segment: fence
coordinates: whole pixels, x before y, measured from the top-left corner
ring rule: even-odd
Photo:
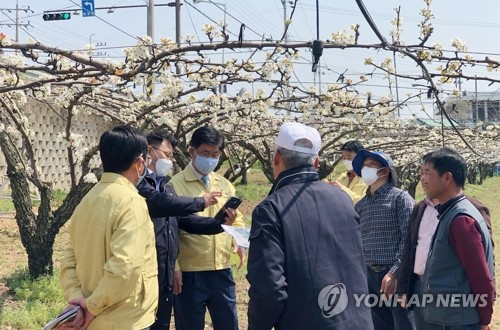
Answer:
[[[69,190],[71,186],[69,171],[67,148],[67,142],[58,138],[59,134],[64,132],[66,127],[66,117],[64,111],[55,107],[31,98],[30,98],[23,110],[28,118],[34,134],[32,141],[35,154],[42,181],[52,182],[53,189]],[[98,117],[88,114],[78,114],[72,118],[72,133],[81,134],[83,138],[80,148],[89,148],[97,144],[100,136],[103,132],[114,125],[110,122],[102,120],[102,117]],[[0,186],[4,185],[7,167],[3,154],[0,151]],[[97,163],[99,162],[98,156],[95,156],[92,162]],[[81,173],[78,165],[76,168],[78,177]]]

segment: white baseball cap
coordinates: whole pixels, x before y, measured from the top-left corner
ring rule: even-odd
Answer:
[[[276,141],[276,146],[286,149],[306,154],[314,155],[318,155],[320,149],[321,143],[321,137],[318,131],[313,128],[299,123],[293,122],[289,122],[283,124],[280,128]],[[312,147],[310,148],[296,145],[296,142],[301,139],[306,139],[312,143]]]

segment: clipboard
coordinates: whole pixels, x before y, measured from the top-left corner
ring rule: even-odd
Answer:
[[[50,330],[55,329],[64,323],[68,322],[74,319],[80,309],[80,306],[77,306],[59,315],[53,320],[46,324],[43,330]]]

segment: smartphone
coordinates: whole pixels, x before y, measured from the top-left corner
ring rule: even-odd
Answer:
[[[229,208],[233,209],[237,209],[238,207],[242,202],[240,198],[233,196],[225,203],[223,208],[219,210],[217,214],[215,215],[214,219],[222,223],[223,223],[226,216],[225,211],[225,209]]]

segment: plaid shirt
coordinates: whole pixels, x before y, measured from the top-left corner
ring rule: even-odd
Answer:
[[[414,201],[407,192],[395,187],[391,183],[386,183],[378,189],[372,195],[368,190],[367,193],[355,206],[356,211],[360,217],[360,224],[363,246],[367,265],[391,266],[390,272],[397,276],[398,274],[401,261],[403,246],[406,238],[410,217],[413,209]]]

